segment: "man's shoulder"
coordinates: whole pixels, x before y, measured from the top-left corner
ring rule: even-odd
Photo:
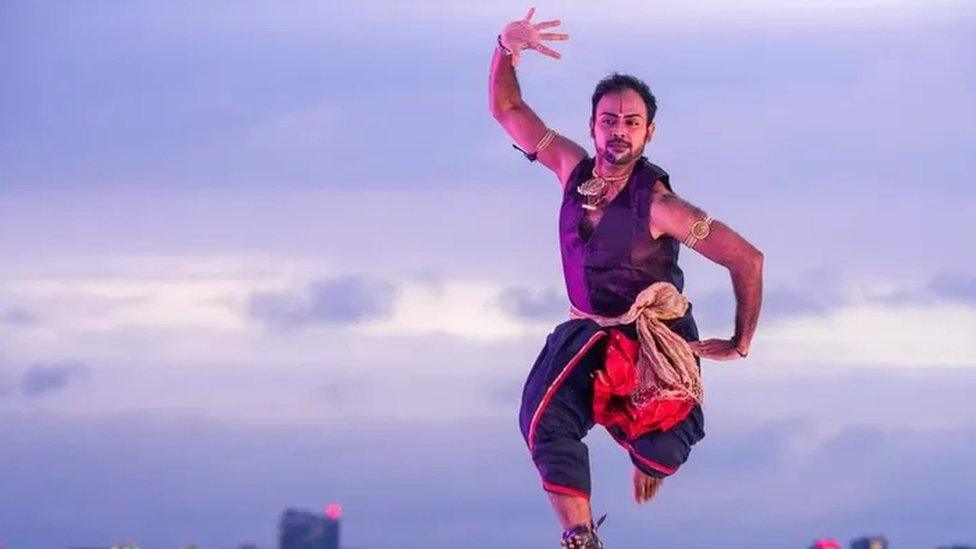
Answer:
[[[595,160],[587,154],[584,154],[580,160],[574,165],[566,179],[563,183],[564,189],[568,185],[574,183],[579,184],[582,179],[586,179],[589,171]]]
[[[586,152],[575,165],[571,173],[571,178],[580,176],[580,173],[587,170],[589,166],[591,166],[595,163],[595,159]]]
[[[654,163],[649,161],[646,157],[642,157],[642,161],[648,174],[647,179],[652,183],[654,193],[659,192],[659,188],[663,187],[665,191],[672,191],[670,181],[670,177],[667,171],[660,166]]]

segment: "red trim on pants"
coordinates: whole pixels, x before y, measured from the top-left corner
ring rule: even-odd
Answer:
[[[547,491],[559,494],[577,497],[589,500],[590,496],[582,492],[572,488],[551,483],[543,480],[542,484],[544,489]]]
[[[530,452],[534,452],[535,442],[535,431],[545,409],[560,386],[575,368],[582,358],[596,342],[606,336],[606,332],[598,331],[592,335],[589,339],[573,357],[562,370],[549,387],[534,414],[530,426],[528,436],[528,443]]]
[[[624,448],[637,460],[649,468],[670,476],[675,473],[678,469],[677,467],[671,467],[649,459],[639,454],[631,444],[625,440],[620,439],[615,436],[608,429],[608,432],[615,441]]]

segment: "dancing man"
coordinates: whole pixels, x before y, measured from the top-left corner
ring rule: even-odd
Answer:
[[[548,128],[522,98],[515,71],[522,53],[530,49],[559,60],[560,54],[542,43],[568,39],[568,35],[545,31],[561,24],[558,20],[532,23],[533,7],[523,19],[506,25],[499,36],[490,66],[490,112],[528,159],[549,168],[561,182],[562,198],[558,224],[564,276],[570,303],[570,318],[551,332],[525,383],[519,419],[522,434],[562,527],[562,547],[601,548],[589,501],[591,491],[588,452],[582,439],[597,422],[628,452],[634,466],[633,495],[638,504],[651,500],[665,479],[687,460],[692,446],[704,437],[700,357],[723,361],[746,358],[753,338],[761,305],[763,254],[729,227],[678,196],[673,190],[667,173],[642,155],[655,130],[656,101],[646,83],[630,75],[612,74],[599,82],[593,94],[589,127],[596,155],[591,158],[581,146]],[[732,338],[700,340],[690,304],[682,294],[684,276],[676,261],[681,243],[729,270],[736,300],[735,329]]]

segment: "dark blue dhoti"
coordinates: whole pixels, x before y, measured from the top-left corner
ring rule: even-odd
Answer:
[[[550,334],[525,383],[519,419],[521,431],[547,491],[588,498],[591,492],[588,450],[582,439],[594,425],[593,412],[593,372],[602,367],[606,332],[593,321],[586,319],[573,319],[561,324]],[[607,428],[608,432],[629,454],[634,465],[646,474],[661,478],[671,475],[687,460],[692,446],[704,437],[703,416],[700,405],[696,405],[680,423],[665,431],[651,431],[629,441],[617,428]],[[688,340],[698,340],[693,321],[674,330]]]

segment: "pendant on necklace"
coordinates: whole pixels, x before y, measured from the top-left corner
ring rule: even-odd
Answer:
[[[577,187],[577,191],[586,199],[582,206],[583,208],[589,210],[596,210],[603,199],[606,190],[607,182],[602,178],[598,177],[594,177],[584,182]]]
[[[577,191],[585,198],[585,202],[581,205],[584,209],[592,211],[604,206],[605,199],[609,189],[608,188],[610,182],[626,181],[628,180],[631,174],[632,170],[623,175],[604,178],[597,175],[595,164],[591,172],[593,177],[585,181],[577,187]]]

